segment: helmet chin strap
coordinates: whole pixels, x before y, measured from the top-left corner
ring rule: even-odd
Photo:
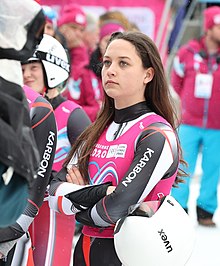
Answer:
[[[45,87],[45,92],[44,96],[45,95],[44,97],[48,99],[52,99],[58,96],[60,93],[58,89],[59,88],[54,87],[56,88],[49,88]]]

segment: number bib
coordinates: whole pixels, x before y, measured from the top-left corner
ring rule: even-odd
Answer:
[[[211,96],[212,91],[213,77],[211,74],[203,74],[199,73],[196,75],[195,84],[194,96],[197,98],[209,99]]]

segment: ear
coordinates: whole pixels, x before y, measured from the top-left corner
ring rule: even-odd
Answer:
[[[146,84],[152,80],[154,76],[154,69],[152,67],[148,67],[150,68],[147,68],[145,73],[144,84]]]

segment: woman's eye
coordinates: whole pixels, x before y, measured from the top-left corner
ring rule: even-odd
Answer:
[[[38,66],[33,65],[31,68],[33,70],[39,69],[38,68]]]
[[[120,66],[122,66],[123,67],[129,65],[124,61],[120,61]]]
[[[111,62],[107,60],[103,61],[103,66],[107,66],[106,67],[110,66]]]

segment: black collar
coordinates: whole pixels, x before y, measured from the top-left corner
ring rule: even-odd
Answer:
[[[63,102],[67,100],[63,97],[63,96],[59,94],[59,95],[55,97],[50,99],[47,97],[45,97],[50,103],[52,106],[54,110]]]
[[[151,112],[151,111],[147,105],[146,102],[141,102],[134,105],[127,107],[123,109],[115,109],[115,113],[114,122],[118,123],[122,123],[131,121],[137,118],[146,113]]]

